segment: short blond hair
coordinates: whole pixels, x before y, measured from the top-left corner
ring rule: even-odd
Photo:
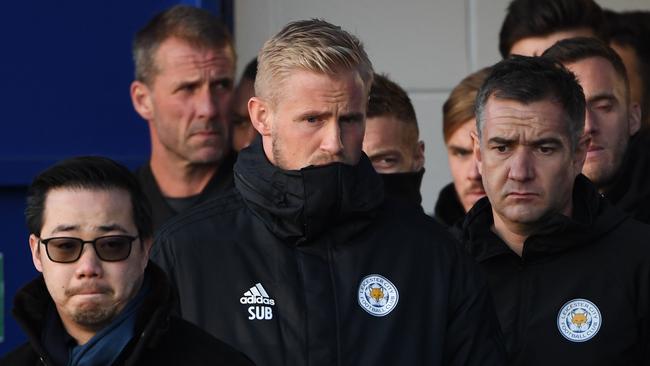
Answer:
[[[255,91],[257,96],[275,101],[278,93],[278,86],[295,70],[303,70],[332,75],[347,71],[357,71],[365,86],[366,95],[369,91],[373,76],[373,67],[359,39],[341,28],[321,19],[311,19],[292,22],[288,24],[277,34],[266,42],[258,54],[258,71],[255,81]]]

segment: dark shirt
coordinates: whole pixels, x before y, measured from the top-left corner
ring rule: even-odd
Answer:
[[[204,202],[229,190],[234,187],[233,174],[233,166],[237,156],[236,152],[232,151],[224,157],[217,171],[200,194],[197,196],[187,197],[192,201],[170,202],[168,197],[163,196],[148,163],[137,169],[135,173],[151,205],[154,231],[157,231],[163,223],[172,217],[182,212],[177,209],[182,208],[187,209],[200,203]]]

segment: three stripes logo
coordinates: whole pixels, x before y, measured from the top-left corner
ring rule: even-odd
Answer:
[[[270,297],[260,282],[256,284],[243,294],[245,295],[240,298],[240,303],[244,305],[252,305],[248,307],[248,320],[271,320],[273,316],[272,306],[275,306],[275,300]]]

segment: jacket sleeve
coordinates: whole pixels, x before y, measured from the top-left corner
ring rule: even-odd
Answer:
[[[478,267],[471,258],[464,253],[459,245],[454,245],[456,258],[452,265],[450,281],[450,290],[448,322],[444,351],[444,365],[506,365],[506,357],[504,344],[491,296],[486,282]]]

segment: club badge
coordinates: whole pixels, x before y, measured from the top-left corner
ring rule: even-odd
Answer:
[[[371,315],[378,317],[382,317],[388,315],[397,305],[399,298],[399,294],[397,289],[393,283],[381,275],[374,274],[363,277],[358,289],[358,303],[363,309]]]
[[[594,337],[598,332],[602,323],[602,319],[600,311],[594,303],[585,299],[573,299],[564,304],[558,313],[557,324],[560,333],[568,340],[574,342],[584,342]]]

